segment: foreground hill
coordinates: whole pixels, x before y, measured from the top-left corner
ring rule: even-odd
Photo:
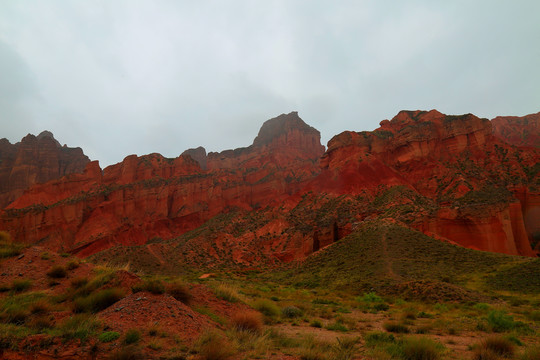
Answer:
[[[271,265],[302,259],[352,232],[357,223],[370,219],[392,219],[441,240],[472,248],[515,255],[533,256],[539,251],[540,217],[539,149],[532,147],[519,147],[505,143],[493,135],[491,122],[473,115],[449,116],[433,111],[402,111],[392,119],[381,122],[381,127],[371,132],[345,132],[333,137],[325,153],[318,131],[303,122],[295,112],[266,121],[250,147],[209,154],[202,148],[188,150],[176,159],[167,159],[158,154],[126,157],[123,162],[101,170],[97,162],[89,163],[83,174],[76,174],[33,187],[6,208],[0,215],[0,228],[6,229],[19,241],[40,244],[54,250],[70,252],[82,256],[97,254],[97,258],[118,260],[130,254],[133,262],[174,272],[186,265],[196,267],[237,267]]]

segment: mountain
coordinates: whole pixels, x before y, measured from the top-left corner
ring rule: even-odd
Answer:
[[[16,144],[11,144],[6,138],[0,139],[0,208],[4,207],[23,194],[24,190],[35,184],[42,183],[70,174],[82,172],[89,160],[80,148],[72,148],[60,145],[51,132],[44,131],[37,136],[29,134]]]
[[[491,120],[493,127],[493,132],[495,136],[512,145],[521,146],[529,146],[539,148],[540,146],[540,111],[539,113],[527,115],[522,117],[510,116],[500,116]]]
[[[0,216],[0,228],[8,230],[14,238],[26,243],[36,243],[54,250],[120,263],[129,261],[134,267],[172,273],[192,268],[241,267],[262,267],[302,259],[345,237],[372,220],[391,221],[444,242],[471,248],[514,255],[535,256],[539,249],[539,148],[508,144],[494,135],[492,122],[470,114],[451,116],[433,111],[402,111],[391,120],[382,121],[379,128],[370,132],[343,132],[330,140],[327,150],[320,144],[320,133],[301,119],[296,112],[281,115],[265,122],[251,145],[247,147],[207,154],[204,148],[191,149],[174,159],[167,159],[158,154],[126,157],[122,162],[101,170],[97,162],[89,162],[82,174],[73,174],[32,187],[3,210]]]

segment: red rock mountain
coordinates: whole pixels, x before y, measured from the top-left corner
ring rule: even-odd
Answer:
[[[68,251],[84,256],[98,253],[115,260],[130,255],[129,261],[148,256],[163,266],[169,263],[214,266],[225,263],[245,266],[300,259],[350,233],[360,224],[374,218],[385,218],[403,223],[442,240],[478,249],[520,255],[533,256],[538,245],[540,210],[539,149],[509,145],[493,135],[491,121],[471,115],[449,116],[433,111],[402,111],[390,121],[385,119],[377,130],[370,132],[342,132],[330,141],[326,153],[320,142],[320,133],[302,121],[295,112],[266,121],[251,146],[209,154],[202,148],[188,150],[177,159],[167,159],[158,154],[126,157],[123,162],[101,170],[97,162],[89,163],[83,174],[74,174],[33,187],[6,208],[0,215],[0,228],[9,230],[16,239],[29,243],[37,242],[56,251]]]
[[[539,113],[527,115],[522,117],[510,116],[502,116],[492,119],[493,128],[493,132],[495,136],[512,145],[521,146],[529,146],[539,148],[540,146],[540,111]]]
[[[43,183],[69,174],[82,172],[89,160],[80,148],[70,148],[64,145],[63,147],[55,140],[53,134],[46,130],[37,136],[29,134],[18,143],[12,144],[5,138],[0,140],[0,208],[2,208],[23,194],[24,190],[35,184]]]

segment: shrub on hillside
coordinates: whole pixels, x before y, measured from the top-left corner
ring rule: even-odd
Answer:
[[[485,357],[490,351],[500,357],[510,358],[513,356],[515,347],[513,343],[509,340],[501,336],[492,336],[487,338],[480,343],[478,353],[482,353]],[[475,355],[476,358],[476,352]]]
[[[31,287],[32,283],[31,280],[25,279],[21,279],[19,280],[13,280],[11,287],[12,291],[17,292],[22,292],[27,290]]]
[[[502,332],[507,331],[513,329],[516,325],[512,316],[508,315],[503,311],[491,311],[488,315],[487,320],[489,325],[493,332]]]
[[[133,292],[147,291],[153,294],[160,295],[158,294],[163,294],[165,291],[165,287],[163,283],[159,280],[146,280],[144,281],[139,283],[133,286],[132,289]]]
[[[283,308],[281,312],[283,317],[290,318],[296,318],[302,316],[303,314],[302,310],[295,306],[287,306]]]
[[[187,286],[181,282],[177,281],[168,285],[166,289],[167,293],[172,296],[177,300],[183,303],[188,304],[189,304],[192,299],[192,296]]]
[[[130,329],[125,334],[123,342],[128,345],[138,343],[141,337],[141,333],[138,330],[134,329]]]
[[[260,312],[266,316],[271,317],[275,317],[279,315],[280,313],[280,308],[273,302],[269,300],[265,299],[258,299],[253,303],[253,307]]]
[[[81,297],[74,300],[74,312],[90,312],[95,313],[105,309],[110,306],[124,297],[124,291],[118,288],[108,288],[95,293],[91,293],[91,294],[85,297]]]
[[[440,358],[441,353],[443,349],[442,345],[428,338],[422,337],[412,337],[404,339],[401,348],[403,355],[404,360],[436,360]]]
[[[242,311],[234,314],[231,318],[231,323],[234,328],[241,331],[250,331],[256,333],[261,333],[263,326],[263,320],[260,312],[253,311]]]
[[[54,266],[47,272],[47,276],[48,276],[54,279],[63,278],[67,276],[67,272],[65,268],[61,266]]]
[[[403,324],[394,322],[385,322],[383,325],[384,329],[389,332],[396,333],[409,333],[409,330],[407,326]]]
[[[202,334],[197,341],[195,345],[195,348],[198,352],[201,359],[206,360],[223,360],[227,359],[234,354],[234,349],[230,342],[222,335],[215,331],[209,331]]]

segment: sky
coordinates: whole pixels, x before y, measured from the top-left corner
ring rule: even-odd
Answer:
[[[438,110],[447,114],[472,113],[481,117],[492,118],[499,115],[523,115],[540,112],[540,0],[455,0],[407,1],[287,0],[281,1],[227,0],[174,1],[160,0],[126,0],[60,1],[0,0],[0,137],[15,143],[27,134],[50,130],[61,144],[81,148],[93,160],[99,160],[102,167],[122,161],[127,155],[158,152],[168,157],[176,157],[188,148],[204,146],[208,152],[250,146],[264,120],[296,110],[303,120],[320,131],[323,144],[344,130],[362,131],[376,129],[381,120],[390,119],[401,110]]]

